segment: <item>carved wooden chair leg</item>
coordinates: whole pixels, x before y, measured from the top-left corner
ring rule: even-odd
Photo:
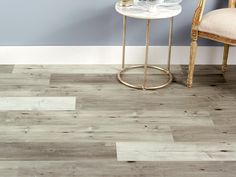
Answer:
[[[188,76],[187,83],[187,87],[191,88],[192,86],[193,81],[194,69],[196,56],[197,48],[198,45],[196,40],[192,40],[191,45],[190,60],[189,67]]]
[[[221,69],[224,74],[227,70],[227,65],[229,50],[229,45],[227,44],[224,45],[224,50],[223,63]]]

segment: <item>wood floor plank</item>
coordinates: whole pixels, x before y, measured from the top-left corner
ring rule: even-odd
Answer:
[[[205,176],[210,177],[220,177],[225,176],[230,177],[234,177],[236,172],[236,162],[132,162],[117,162],[116,160],[108,159],[109,160],[103,159],[94,160],[92,159],[89,159],[81,161],[6,161],[0,162],[0,172],[6,172],[0,174],[9,174],[3,177],[10,177],[14,176],[14,172],[19,177],[33,177],[31,176],[54,177],[76,176],[85,177],[105,177],[103,176],[110,177],[125,176],[132,177],[142,176],[155,177],[174,177],[178,176],[185,177],[201,177]]]
[[[190,127],[171,127],[173,136],[176,143],[177,142],[235,142],[236,140],[236,130],[235,126],[231,126],[230,125],[226,126],[215,126],[214,128],[210,127],[202,127],[200,126],[195,127],[188,126]]]
[[[54,85],[58,84],[57,85],[63,84],[64,85],[71,84],[69,85],[88,84],[114,84],[115,81],[118,85],[120,83],[117,81],[116,74],[52,74],[51,77],[50,84]]]
[[[224,76],[229,83],[235,83],[236,80],[235,75],[236,74],[235,70],[235,66],[229,66],[228,70],[225,74]]]
[[[144,176],[148,176],[153,177],[157,175],[163,177],[162,172],[158,169],[152,168],[154,170],[146,169],[146,165],[142,164],[128,163],[122,163],[115,160],[103,159],[98,159],[95,161],[91,159],[80,161],[66,161],[62,162],[58,161],[57,162],[53,161],[40,161],[36,163],[32,161],[31,162],[27,161],[23,162],[20,165],[19,163],[18,174],[21,177],[31,177],[33,176],[52,177],[78,176],[83,177],[108,177],[127,176],[131,177]],[[18,162],[5,162],[10,165],[15,164]]]
[[[136,95],[130,95],[128,98],[128,95],[122,95],[111,97],[109,95],[102,97],[89,97],[81,99],[77,101],[77,109],[85,111],[97,110],[100,111],[109,111],[113,110],[114,111],[123,110],[127,111],[128,110],[136,111],[141,110],[149,111],[154,110],[158,110],[167,111],[175,109],[176,110],[181,110],[184,112],[193,111],[197,111],[200,109],[203,111],[207,111],[212,108],[210,107],[212,106],[210,102],[205,97],[193,99],[191,98],[186,98],[175,96],[176,100],[179,100],[177,105],[170,97],[170,99],[166,98],[161,98],[150,96],[144,96],[140,95],[138,100],[134,102],[133,100],[135,99]],[[143,99],[148,99],[149,101],[148,102],[144,102]]]
[[[80,143],[53,143],[49,142],[47,143],[43,142],[37,143],[24,143],[0,143],[0,161],[75,161],[91,159],[97,160],[102,159],[116,159],[116,152],[114,143]]]
[[[101,85],[101,83],[108,85],[115,84],[119,84],[119,82],[117,78],[117,73],[111,74],[93,74],[89,73],[91,74],[51,74],[51,80],[50,84],[53,85],[80,85],[84,84],[91,85]],[[148,76],[148,85],[151,86],[159,85],[164,84],[168,80],[168,76],[167,76],[162,73],[149,73]],[[123,76],[122,78],[126,81],[132,84],[138,85],[142,85],[143,83],[143,71],[140,73],[132,73],[124,75]]]
[[[17,169],[13,169],[9,167],[10,168],[4,169],[0,169],[0,174],[5,177],[14,177],[18,176],[18,170]]]
[[[14,65],[0,65],[0,73],[12,73]]]
[[[236,161],[236,143],[167,143],[145,142],[116,142],[117,153],[117,157],[118,161]]]
[[[0,97],[0,111],[4,111],[30,110],[55,110],[53,111],[60,110],[75,110],[76,104],[76,98],[74,97]]]
[[[196,65],[195,68],[195,75],[209,75],[222,74],[221,67],[221,65]],[[181,68],[184,74],[188,74],[188,65],[181,65]]]
[[[135,90],[124,86],[120,84],[115,81],[116,83],[105,84],[97,83],[99,84],[92,83],[94,84],[71,84],[67,85],[67,84],[56,85],[52,84],[48,86],[46,85],[1,85],[0,90],[0,96],[59,96],[57,95],[64,96],[75,96],[79,97],[100,96],[100,97],[104,95],[104,97],[108,95],[118,96],[122,96],[126,95],[126,97],[131,96],[133,97],[142,96],[143,98],[148,97],[168,99],[170,100],[174,97],[180,101],[182,97],[184,98],[188,98],[193,100],[202,98],[207,103],[212,103],[213,100],[219,100],[222,96],[227,95],[232,96],[236,89],[230,88],[229,84],[222,86],[223,85],[217,86],[208,86],[201,88],[201,90],[197,87],[190,89],[185,90],[186,87],[177,83],[174,83],[167,88],[156,91],[149,91],[143,92],[139,90]],[[115,95],[114,93],[120,93]],[[89,94],[86,93],[93,93]]]
[[[236,119],[235,114],[236,116],[236,110],[230,109],[231,110],[224,109],[224,110],[221,108],[216,108],[219,110],[211,114],[211,118],[213,121],[215,126],[234,126],[235,128],[236,124]]]
[[[49,85],[49,81],[50,77],[49,75],[42,75],[44,74],[39,75],[23,74],[14,74],[2,73],[4,74],[0,74],[0,85],[5,85],[10,86],[8,85],[26,86],[24,85],[30,86]]]
[[[160,170],[164,171],[164,176],[167,177],[174,177],[178,176],[189,177],[187,176],[200,177],[204,176],[211,177],[219,177],[223,176],[232,177],[234,176],[236,171],[235,167],[236,163],[234,160],[234,162],[210,161],[197,161],[193,162],[187,161],[189,162],[158,162],[160,165]],[[154,162],[149,162],[152,163],[156,163]]]
[[[155,129],[155,127],[164,126],[204,126],[213,127],[214,123],[207,113],[203,112],[186,113],[182,111],[169,111],[168,113],[164,111],[135,111],[129,110],[131,111],[56,111],[58,112],[52,111],[43,112],[39,111],[28,111],[0,112],[0,125],[16,126],[20,126],[43,125],[76,125],[86,127],[113,127],[121,130],[125,128],[123,127],[128,127],[136,129],[150,128]]]
[[[91,74],[91,73],[96,74],[113,74],[117,73],[120,68],[120,66],[118,65],[16,65],[14,68],[13,73],[17,73],[34,74],[48,73],[61,74],[59,73],[68,74],[82,74],[86,73]]]
[[[91,127],[86,126],[82,128],[81,126],[44,126],[0,126],[0,142],[68,142],[66,143],[75,142],[104,142],[127,141],[152,141],[169,142],[173,142],[173,138],[169,127],[155,127],[155,129],[149,129],[144,127],[141,129],[130,129],[130,127],[126,126],[120,129],[118,129],[122,126],[114,127],[116,126]],[[138,135],[142,134],[142,136]]]

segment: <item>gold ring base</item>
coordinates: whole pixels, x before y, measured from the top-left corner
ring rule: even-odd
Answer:
[[[152,65],[148,65],[147,68],[150,68],[158,70],[163,72],[167,75],[169,76],[169,80],[165,83],[161,85],[157,86],[150,87],[146,86],[145,88],[144,84],[140,86],[131,84],[127,82],[122,79],[122,74],[127,71],[130,70],[140,68],[145,68],[145,66],[143,65],[135,65],[137,66],[126,67],[119,72],[117,76],[118,80],[123,84],[126,86],[136,89],[149,90],[155,90],[163,88],[171,84],[173,80],[173,76],[170,71],[169,71],[166,69],[161,68],[157,66]]]

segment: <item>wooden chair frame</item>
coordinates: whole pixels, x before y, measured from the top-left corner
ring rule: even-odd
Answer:
[[[198,6],[197,7],[195,11],[192,23],[191,39],[192,39],[191,45],[190,58],[189,69],[187,83],[187,87],[191,88],[192,86],[194,71],[195,62],[197,50],[197,45],[198,47],[197,41],[199,37],[200,37],[216,41],[224,43],[224,48],[223,63],[221,68],[223,73],[226,72],[227,68],[227,63],[229,50],[229,46],[232,45],[236,45],[236,40],[227,38],[217,35],[205,32],[199,31],[198,28],[200,24],[203,14],[205,8],[206,0],[199,0]],[[231,8],[235,8],[236,6],[236,0],[228,0],[228,7]]]

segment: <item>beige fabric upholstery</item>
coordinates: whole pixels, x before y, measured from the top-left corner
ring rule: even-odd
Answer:
[[[224,8],[226,9],[221,9],[212,11],[203,16],[202,20],[199,27],[199,31],[207,32],[213,34],[214,34],[231,39],[236,39],[236,9],[234,8]]]

